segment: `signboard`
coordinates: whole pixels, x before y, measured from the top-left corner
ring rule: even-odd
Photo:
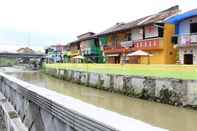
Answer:
[[[74,51],[70,51],[70,56],[75,56],[80,55],[80,51],[78,50],[72,50]]]
[[[128,48],[133,46],[133,41],[123,41],[125,42],[121,42],[121,46],[125,48]]]
[[[131,36],[133,41],[142,40],[143,38],[143,29],[141,28],[136,28],[138,29],[133,29],[131,32],[132,35]]]
[[[159,32],[158,34],[158,28],[156,26],[152,25],[148,26],[146,26],[145,29],[145,38],[159,37],[158,36]]]
[[[134,43],[135,48],[159,48],[160,46],[160,40],[158,39],[154,39],[150,40],[140,41]]]

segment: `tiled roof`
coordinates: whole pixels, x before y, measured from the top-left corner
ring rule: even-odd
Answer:
[[[163,22],[168,18],[171,16],[172,16],[176,15],[179,11],[179,7],[178,6],[174,6],[166,10],[160,12],[156,14],[144,17],[127,23],[119,23],[104,31],[96,35],[99,36],[109,34],[115,32],[126,30],[137,27],[153,23],[162,22]]]
[[[21,48],[16,51],[19,53],[35,53],[35,51],[30,48],[26,47],[25,48]]]

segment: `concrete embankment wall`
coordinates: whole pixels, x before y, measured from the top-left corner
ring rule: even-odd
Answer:
[[[140,130],[153,131],[166,131],[168,130],[158,128],[137,120],[123,116],[113,112],[102,109],[86,103],[80,101],[71,97],[62,95],[44,88],[38,87],[17,79],[4,74],[0,73],[0,91],[8,101],[14,108],[16,112],[27,129],[29,131],[136,131]],[[8,129],[5,131],[19,131],[14,129],[10,130],[11,125],[7,125]],[[61,70],[60,74],[64,74]],[[15,114],[14,116],[18,118]]]
[[[52,76],[69,81],[100,89],[105,90],[112,92],[116,92],[121,93],[125,95],[139,98],[158,102],[177,106],[188,106],[193,107],[195,108],[197,104],[197,81],[195,80],[187,80],[175,79],[165,78],[147,77],[131,76],[117,75],[105,74],[88,72],[80,71],[68,70],[49,68],[45,68],[44,72]]]

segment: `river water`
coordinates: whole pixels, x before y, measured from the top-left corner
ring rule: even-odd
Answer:
[[[158,103],[142,100],[129,97],[114,93],[107,92],[92,88],[75,84],[57,79],[46,75],[39,72],[19,72],[17,73],[9,73],[9,74],[18,78],[26,81],[38,86],[50,89],[65,95],[70,96],[85,102],[122,114],[145,122],[162,128],[168,129],[171,131],[197,131],[197,111],[188,109],[180,108]]]

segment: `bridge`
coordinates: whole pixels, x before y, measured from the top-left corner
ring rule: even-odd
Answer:
[[[25,53],[7,53],[1,52],[0,55],[0,57],[9,58],[46,58],[46,55],[44,54],[39,54],[33,53],[35,54]]]

